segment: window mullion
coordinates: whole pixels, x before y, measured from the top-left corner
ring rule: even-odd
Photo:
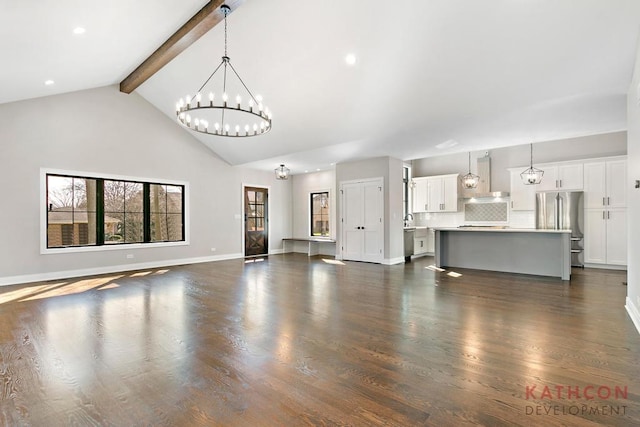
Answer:
[[[150,212],[151,208],[150,197],[150,183],[143,183],[143,241],[146,243],[151,242],[151,214]]]
[[[105,244],[104,243],[105,217],[104,206],[104,179],[96,179],[96,245],[100,246]]]

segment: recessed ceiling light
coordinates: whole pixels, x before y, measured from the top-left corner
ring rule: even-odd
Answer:
[[[74,34],[79,35],[85,33],[85,28],[81,27],[75,27],[73,31]]]
[[[56,83],[52,80],[47,80],[43,83],[48,86],[55,84],[53,83]]]
[[[316,171],[320,171],[322,169],[318,168],[317,167]]]
[[[458,145],[458,142],[452,139],[451,139],[436,145],[435,147],[439,149],[451,148],[452,147]]]
[[[330,163],[331,166],[334,166],[336,164],[334,163]]]
[[[305,173],[308,173],[308,170],[305,170]]]
[[[351,53],[346,55],[345,60],[346,64],[351,66],[356,64],[357,60],[356,56],[353,54]]]

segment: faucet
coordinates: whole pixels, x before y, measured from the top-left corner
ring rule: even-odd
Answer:
[[[409,222],[414,220],[414,216],[410,213],[408,213],[404,218],[404,225],[405,227],[408,226]]]

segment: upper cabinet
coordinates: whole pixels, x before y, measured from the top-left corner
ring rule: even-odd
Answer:
[[[460,188],[458,174],[414,178],[415,185],[413,189],[413,212],[455,212],[459,210],[459,198]]]
[[[427,212],[428,182],[428,177],[417,177],[412,180],[414,184],[413,188],[412,207],[412,212]]]
[[[551,191],[555,190],[570,191],[578,191],[583,190],[584,186],[583,173],[583,163],[570,162],[566,163],[560,163],[549,165],[538,165],[537,167],[543,170],[544,174],[541,183],[537,185],[536,191]]]
[[[626,159],[620,158],[615,159],[589,162],[585,162],[584,167],[585,208],[589,209],[606,208],[617,208],[626,207]]]
[[[510,176],[511,181],[510,190],[510,201],[512,210],[529,210],[531,211],[535,210],[535,195],[538,185],[525,185],[520,175],[524,169],[510,169]]]

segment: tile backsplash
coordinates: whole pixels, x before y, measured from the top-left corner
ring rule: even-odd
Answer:
[[[465,209],[459,212],[441,213],[419,213],[415,214],[415,224],[419,226],[438,227],[456,227],[463,225],[467,222],[472,222],[479,223],[483,221],[482,219],[478,220],[465,218]],[[535,228],[535,211],[517,211],[509,210],[509,199],[504,200],[495,204],[505,205],[508,212],[508,226],[514,228]],[[482,207],[473,214],[478,215],[488,222],[499,222],[499,220],[485,218],[504,218],[504,212],[493,215],[491,213],[492,208]],[[474,205],[481,205],[484,203],[478,203]],[[491,205],[495,203],[485,203]]]
[[[464,203],[464,218],[465,222],[482,223],[486,222],[495,223],[508,223],[509,204],[506,202],[492,202],[488,203]]]

